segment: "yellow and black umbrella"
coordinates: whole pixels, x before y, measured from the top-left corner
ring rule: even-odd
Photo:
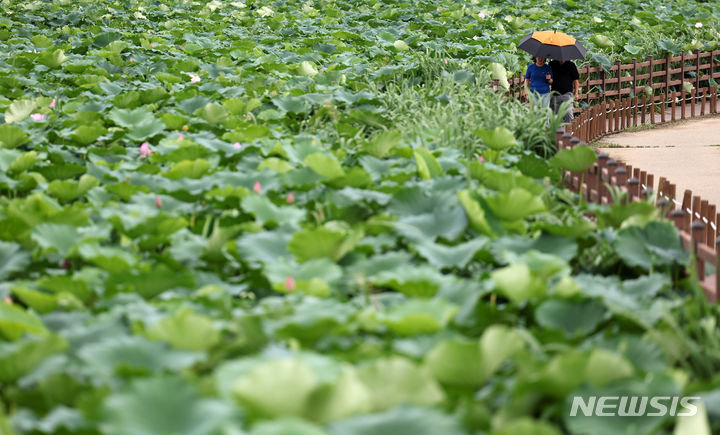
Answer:
[[[561,61],[584,58],[586,53],[585,47],[573,37],[564,33],[555,31],[537,31],[524,37],[518,45],[518,47],[536,57],[550,58]]]

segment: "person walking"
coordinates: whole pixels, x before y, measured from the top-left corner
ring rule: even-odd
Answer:
[[[571,61],[562,61],[554,60],[549,63],[552,70],[553,77],[552,92],[550,103],[551,108],[556,115],[564,102],[569,101],[570,105],[563,118],[563,122],[568,123],[572,122],[573,116],[573,102],[579,98],[579,75],[576,65]]]
[[[525,76],[525,89],[524,93],[527,97],[527,89],[538,96],[543,107],[549,106],[551,88],[550,87],[553,82],[553,73],[551,67],[545,63],[546,58],[540,57],[533,57],[533,63],[528,66]]]

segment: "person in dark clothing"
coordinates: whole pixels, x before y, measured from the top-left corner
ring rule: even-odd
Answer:
[[[554,60],[549,63],[553,76],[552,93],[550,105],[554,113],[558,113],[562,104],[567,101],[570,101],[570,106],[564,117],[564,122],[567,123],[571,122],[573,118],[573,101],[578,99],[579,87],[579,75],[576,65],[571,61],[560,61]]]

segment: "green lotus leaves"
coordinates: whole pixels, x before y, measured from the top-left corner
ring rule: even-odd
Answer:
[[[264,225],[268,222],[273,222],[278,225],[290,225],[296,227],[305,215],[304,211],[296,207],[288,206],[277,206],[264,196],[258,195],[248,195],[243,198],[241,203],[244,210],[253,214],[260,225]],[[306,258],[300,251],[298,257]],[[309,256],[307,258],[314,258],[315,257]]]
[[[175,180],[183,178],[196,179],[203,177],[211,168],[210,163],[204,159],[196,159],[194,160],[184,160],[179,162],[172,166],[165,175],[168,178]]]
[[[288,245],[289,252],[293,253],[298,261],[303,262],[315,258],[319,258],[326,257],[336,261],[340,259],[346,254],[353,249],[358,240],[363,237],[363,231],[338,231],[328,228],[320,228],[298,232],[294,234]]]
[[[29,253],[23,250],[17,243],[0,241],[0,280],[4,280],[11,276],[15,272],[22,271],[30,262],[30,258]]]
[[[432,408],[404,406],[395,408],[389,411],[353,417],[333,424],[330,428],[331,435],[435,435],[441,433],[447,435],[461,435],[465,433],[456,420]]]
[[[495,283],[498,290],[515,303],[520,303],[544,295],[546,289],[542,282],[536,277],[533,274],[529,267],[525,264],[520,263],[504,267],[496,270],[492,272],[491,277]]]
[[[566,169],[569,171],[578,173],[583,172],[590,168],[597,159],[597,154],[593,148],[586,146],[577,146],[570,149],[562,149],[548,161],[551,167]]]
[[[164,341],[170,344],[173,348],[190,351],[201,351],[209,349],[215,345],[220,341],[221,337],[220,331],[214,325],[212,319],[195,313],[192,309],[186,308],[181,308],[177,312],[162,319],[147,331],[147,336],[154,340]]]
[[[497,217],[503,220],[510,221],[516,221],[531,215],[545,211],[546,207],[541,198],[522,188],[513,188],[508,192],[500,192],[493,196],[486,198],[487,203]]]
[[[413,153],[418,169],[419,176],[424,179],[429,179],[443,175],[443,170],[442,168],[434,156],[425,148],[418,148]]]
[[[302,162],[318,174],[332,180],[344,176],[345,172],[337,159],[327,154],[318,152],[307,155]]]
[[[577,302],[551,299],[540,305],[536,311],[536,318],[539,324],[544,327],[562,331],[566,336],[571,337],[578,335],[585,335],[591,333],[605,317],[605,310],[602,304],[592,300]]]
[[[83,174],[77,182],[69,180],[53,180],[48,186],[47,190],[50,195],[62,201],[71,201],[83,195],[89,190],[99,185],[100,183],[96,178],[87,174]]]
[[[112,435],[124,434],[128,432],[152,434],[168,433],[209,434],[238,424],[238,416],[232,406],[219,400],[204,398],[193,385],[180,377],[172,376],[163,376],[155,378],[143,378],[135,380],[130,386],[106,398],[101,409],[106,422],[103,428],[106,433]]]
[[[199,109],[199,115],[209,123],[212,125],[216,125],[222,123],[226,121],[228,117],[228,113],[226,109],[222,106],[218,104],[213,103],[209,103],[201,109]]]
[[[443,299],[411,299],[394,307],[390,310],[382,317],[381,322],[387,325],[393,332],[402,336],[410,336],[418,334],[427,334],[439,331],[448,325],[459,309],[456,305],[449,302]]]
[[[46,334],[44,335],[27,336],[23,339],[10,343],[4,342],[0,342],[0,381],[6,384],[14,382],[29,373],[45,359],[51,355],[58,353],[66,349],[68,344],[62,337],[52,334]]]
[[[99,123],[97,123],[90,125],[82,125],[77,128],[69,137],[76,143],[80,145],[85,146],[89,145],[93,143],[101,136],[107,134],[108,130]]]
[[[402,139],[402,133],[398,130],[391,130],[377,134],[372,139],[363,145],[362,149],[371,155],[377,158],[383,158],[389,155],[390,151],[401,143]]]
[[[37,105],[34,101],[28,100],[16,100],[9,105],[4,114],[5,122],[8,124],[20,122],[28,117],[35,109]],[[10,133],[4,133],[10,135],[14,130],[2,130],[5,131],[10,131]],[[15,131],[15,135],[19,134]],[[5,144],[5,139],[2,140]]]
[[[38,57],[38,62],[50,68],[59,68],[62,64],[68,60],[68,58],[65,54],[63,50],[57,50],[49,51],[45,51]]]
[[[109,114],[109,118],[114,122],[120,126],[128,129],[128,137],[133,140],[137,141],[141,141],[160,133],[165,127],[165,123],[158,119],[149,111],[144,107],[133,109],[113,109]]]
[[[435,377],[444,384],[464,387],[476,387],[480,385],[487,379],[483,359],[482,351],[478,342],[464,339],[441,341],[426,355],[426,363]]]
[[[408,404],[430,406],[440,404],[444,401],[445,395],[439,384],[426,368],[418,365],[407,359],[400,357],[393,357],[375,360],[358,368],[358,377],[366,386],[371,396],[372,411],[382,411],[392,409],[399,405]]]
[[[286,357],[265,361],[261,360],[251,361],[237,366],[235,378],[232,382],[232,394],[235,399],[254,414],[264,417],[303,417],[322,422],[331,421],[369,410],[370,398],[366,387],[357,376],[355,370],[315,355],[308,355],[299,357]]]
[[[313,62],[307,61],[303,61],[300,66],[300,73],[301,75],[310,76],[314,76],[318,74],[318,71],[316,67]]]
[[[615,244],[618,254],[623,261],[630,266],[651,270],[657,266],[667,266],[677,263],[685,263],[688,257],[683,249],[675,228],[670,222],[650,222],[643,228],[630,226],[619,231]]]
[[[508,91],[509,87],[508,74],[506,68],[501,63],[493,62],[488,65],[488,68],[492,75],[492,79],[498,80],[499,85],[504,89]]]
[[[39,335],[46,334],[47,330],[38,316],[31,311],[27,311],[20,307],[12,305],[3,302],[0,306],[0,335],[4,340],[15,341],[19,339],[26,333],[34,335]]]
[[[0,143],[3,148],[16,148],[27,143],[30,140],[27,134],[20,128],[9,124],[0,125]],[[6,111],[6,122],[11,122],[12,118],[8,119],[8,114]]]
[[[400,40],[396,40],[393,44],[394,48],[399,51],[407,51],[410,49],[409,48],[408,44],[404,41]]]
[[[69,252],[82,237],[74,226],[63,224],[43,223],[38,225],[33,229],[32,236],[35,241],[43,248],[52,250],[65,257]]]
[[[515,137],[511,131],[504,127],[497,127],[493,129],[479,129],[474,131],[475,134],[480,137],[484,144],[492,150],[500,151],[510,147],[518,145]]]

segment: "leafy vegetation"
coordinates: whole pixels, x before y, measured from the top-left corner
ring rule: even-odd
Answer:
[[[662,222],[651,203],[585,205],[561,186],[561,169],[583,168],[592,154],[582,150],[554,155],[553,134],[561,119],[488,90],[487,82],[499,71],[516,71],[525,63],[513,47],[523,33],[551,21],[586,39],[595,56],[637,55],[694,43],[717,44],[717,30],[694,23],[716,21],[718,12],[702,2],[585,2],[521,3],[243,2],[4,1],[0,29],[0,298],[0,433],[106,434],[381,434],[690,433],[706,420],[718,430],[718,308],[705,302],[693,278],[683,274],[689,261],[671,224]],[[678,424],[674,416],[604,419],[568,416],[572,396],[618,392],[640,395],[700,395],[706,404],[694,421]]]

